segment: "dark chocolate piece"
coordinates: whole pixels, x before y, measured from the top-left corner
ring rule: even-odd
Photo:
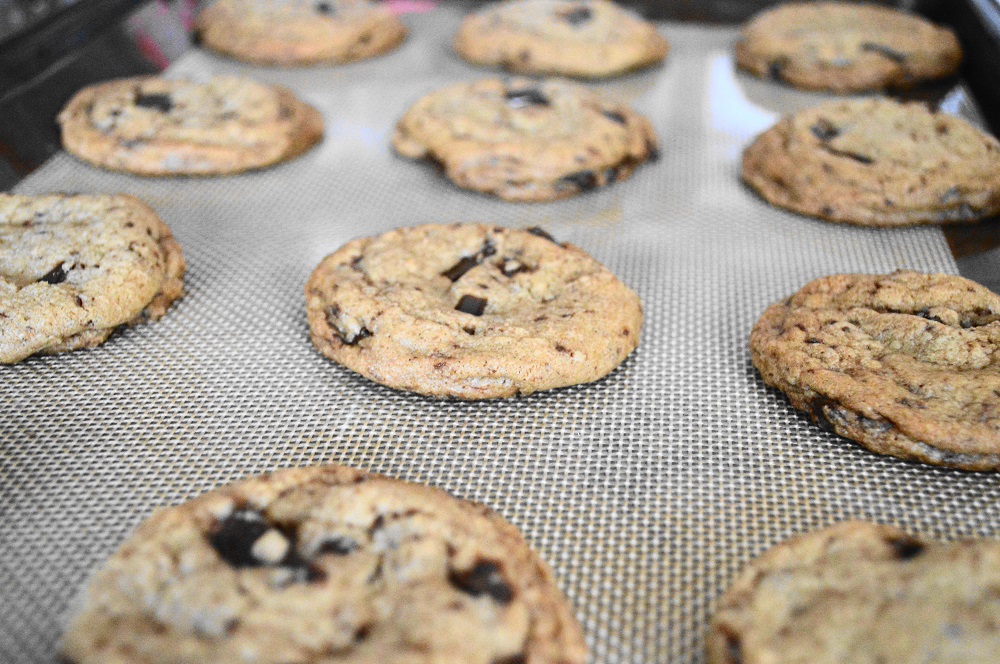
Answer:
[[[598,179],[595,173],[589,170],[583,170],[563,177],[559,179],[558,183],[566,183],[575,186],[581,191],[587,191],[598,187]]]
[[[539,227],[533,227],[526,229],[526,233],[527,232],[550,241],[556,244],[560,244],[552,236],[543,229]]]
[[[212,546],[224,560],[234,567],[251,567],[260,566],[264,563],[252,555],[252,548],[254,544],[270,527],[264,519],[258,512],[248,509],[240,509],[235,511],[219,523],[215,531],[210,535],[209,540]]]
[[[67,275],[63,267],[64,263],[60,263],[39,279],[41,281],[54,285],[59,284],[65,281]]]
[[[588,21],[592,18],[592,13],[588,7],[578,7],[559,15],[561,19],[574,26],[577,26]]]
[[[484,312],[487,305],[487,299],[481,298],[471,295],[463,295],[454,309],[464,313],[476,316],[481,316]]]
[[[810,128],[813,134],[821,141],[829,141],[836,137],[840,134],[840,130],[828,120],[821,118],[817,123]]]
[[[480,561],[471,570],[463,572],[452,572],[449,577],[450,582],[461,591],[476,597],[483,595],[488,595],[500,604],[507,604],[513,599],[514,593],[503,577],[498,564],[490,561]]]
[[[600,112],[609,119],[619,124],[624,125],[626,124],[625,116],[618,112],[605,110]]]
[[[331,554],[343,556],[351,553],[358,548],[358,544],[349,538],[342,536],[335,536],[324,540],[317,550],[316,555]]]
[[[906,55],[881,44],[873,43],[863,43],[860,48],[864,51],[876,53],[893,61],[899,63],[906,61]]]
[[[897,558],[902,561],[908,561],[920,555],[925,549],[925,545],[917,539],[908,537],[903,537],[894,539],[887,542],[894,551]]]
[[[505,95],[506,102],[509,107],[516,109],[521,109],[533,106],[550,106],[550,101],[539,89],[529,88],[528,89],[512,90],[507,91]]]
[[[146,94],[140,93],[136,96],[135,105],[139,107],[153,109],[163,113],[167,113],[171,111],[173,107],[172,100],[168,94]]]

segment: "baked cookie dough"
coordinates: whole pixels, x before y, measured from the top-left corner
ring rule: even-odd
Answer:
[[[96,166],[145,176],[230,174],[271,165],[300,155],[320,140],[323,132],[322,117],[316,109],[300,101],[288,89],[234,77],[214,77],[206,83],[149,77],[117,80],[87,87],[76,94],[59,115],[64,147],[74,155]]]
[[[515,201],[540,201],[564,198],[627,178],[640,163],[657,156],[657,138],[650,122],[628,107],[581,86],[563,81],[491,80],[455,84],[421,98],[398,122],[392,144],[403,157],[428,160],[440,166],[447,177],[459,186]]]
[[[206,47],[239,60],[256,64],[290,66],[324,63],[341,63],[369,58],[393,50],[406,38],[407,30],[397,17],[384,8],[364,0],[319,0],[301,1],[218,0],[199,14],[196,25],[197,35]]]
[[[0,194],[0,364],[13,364],[37,353],[49,354],[98,346],[119,326],[159,319],[182,293],[184,266],[181,250],[168,229],[148,206],[129,195],[48,195],[39,197]]]
[[[378,237],[355,239],[324,259],[312,274],[305,288],[309,325],[313,342],[323,355],[380,384],[431,396],[476,399],[506,397],[594,381],[611,372],[637,347],[643,316],[638,296],[598,262],[573,245],[558,243],[540,229],[518,230],[474,224],[420,226],[395,230]]]
[[[586,653],[582,633],[548,566],[531,550],[519,532],[495,512],[433,488],[333,465],[286,470],[225,486],[179,506],[160,510],[143,523],[93,577],[62,641],[63,655],[73,664],[210,662],[398,664],[584,664]]]
[[[861,522],[845,522],[780,543],[747,565],[727,592],[722,595],[707,637],[708,664],[928,664],[978,664],[995,661],[1000,648],[1000,629],[996,620],[1000,590],[1000,541],[980,540],[940,543],[921,540],[893,527]]]
[[[921,103],[902,104],[885,98],[833,102],[793,114],[759,136],[744,152],[742,170],[744,181],[770,203],[795,212],[831,221],[870,226],[893,226],[974,222],[1000,213],[1000,141],[951,115],[931,112]]]
[[[844,93],[881,90],[886,88],[905,89],[926,81],[943,78],[956,73],[962,60],[962,53],[958,40],[950,29],[937,26],[918,16],[882,6],[839,2],[787,3],[763,12],[746,24],[736,45],[736,61],[739,67],[757,76],[772,78],[798,88]]]
[[[634,13],[605,0],[513,0],[488,6],[466,17],[455,39],[454,47],[460,56],[470,62],[528,74],[551,74],[587,78],[609,77],[661,62],[667,55],[670,46],[653,25]]]
[[[1000,296],[975,283],[957,276],[899,271],[889,275],[840,274],[813,280],[794,295],[769,307],[754,326],[750,338],[751,359],[766,383],[784,392],[795,407],[808,413],[817,423],[878,453],[967,470],[1000,470]]]

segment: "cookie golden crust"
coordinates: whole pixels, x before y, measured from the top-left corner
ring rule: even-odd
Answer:
[[[318,0],[314,2],[263,2],[256,0],[218,0],[198,15],[196,28],[204,46],[235,59],[260,65],[299,66],[323,63],[344,63],[373,57],[395,49],[405,40],[407,30],[398,18],[383,8],[363,0]]]
[[[810,414],[815,421],[877,453],[967,470],[1000,470],[1000,297],[982,286],[957,276],[899,271],[889,275],[839,274],[814,280],[791,297],[768,308],[754,326],[750,339],[751,360],[767,384],[784,392],[795,407]]]
[[[36,197],[0,194],[0,364],[13,364],[37,353],[50,354],[101,345],[118,326],[159,319],[182,293],[185,264],[179,247],[168,229],[148,206],[129,195],[49,195]]]
[[[533,74],[550,74],[592,79],[615,76],[664,61],[670,45],[657,31],[655,26],[632,12],[605,0],[512,0],[489,6],[465,18],[455,39],[454,48],[459,55],[471,63],[499,67],[518,73]]]
[[[113,170],[148,176],[191,175],[224,175],[260,168],[297,157],[319,141],[323,133],[322,117],[316,109],[298,100],[289,90],[234,77],[215,77],[204,83],[148,77],[118,80],[85,88],[75,95],[59,115],[64,147],[74,155],[94,165]]]
[[[973,540],[950,543],[927,542],[893,527],[861,522],[846,522],[782,542],[750,562],[720,599],[707,636],[708,664],[886,664],[977,664],[994,661],[1000,649],[1000,630],[995,619],[1000,588],[1000,541]]]
[[[836,2],[787,3],[761,13],[745,25],[736,46],[736,61],[739,67],[759,77],[770,77],[798,88],[845,93],[907,88],[926,81],[943,78],[957,73],[963,55],[959,43],[952,30],[937,26],[920,17],[882,6]]]
[[[582,633],[548,566],[529,548],[520,532],[493,511],[433,488],[333,465],[286,470],[225,486],[179,506],[161,510],[145,521],[93,577],[61,644],[64,657],[76,664],[173,664],[177,662],[347,664],[495,664],[502,661],[530,664],[583,664],[587,656]]]
[[[425,96],[412,106],[398,123],[392,141],[397,153],[413,159],[425,159],[441,166],[446,176],[459,186],[513,201],[548,201],[567,197],[628,178],[639,164],[658,156],[657,138],[650,122],[626,105],[614,101],[577,84],[552,80],[548,81],[484,79],[476,82],[455,84]]]
[[[773,205],[825,220],[869,226],[895,226],[973,222],[1000,214],[1000,142],[956,117],[931,111],[919,103],[902,104],[885,98],[832,102],[788,116],[758,137],[744,152],[742,166],[743,180]]]
[[[306,284],[306,302],[312,341],[325,356],[380,384],[431,396],[476,399],[506,397],[594,381],[613,371],[637,346],[642,322],[640,299],[604,267],[575,246],[557,243],[539,229],[524,231],[475,224],[431,225],[395,230],[380,236],[353,240],[321,262]]]

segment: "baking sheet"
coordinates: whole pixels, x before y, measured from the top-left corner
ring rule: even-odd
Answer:
[[[446,8],[406,19],[413,32],[401,50],[370,62],[286,71],[249,67],[195,50],[182,57],[169,75],[241,73],[287,86],[323,111],[328,131],[323,144],[296,161],[259,173],[224,178],[152,180],[102,172],[61,153],[17,187],[17,192],[130,192],[148,200],[175,232],[188,260],[187,294],[162,321],[122,332],[96,350],[31,360],[0,372],[0,662],[51,662],[70,601],[87,577],[156,506],[176,504],[221,484],[278,468],[332,461],[432,484],[496,508],[519,527],[554,569],[585,628],[594,663],[700,662],[704,629],[716,598],[747,559],[790,535],[848,518],[873,519],[939,538],[999,535],[997,476],[944,470],[877,456],[812,425],[756,377],[747,348],[748,331],[764,308],[817,276],[844,271],[885,272],[900,268],[957,272],[939,229],[871,230],[839,226],[772,209],[738,182],[741,147],[783,113],[826,99],[736,74],[730,57],[734,29],[664,24],[673,49],[664,67],[596,86],[630,101],[652,119],[663,141],[663,156],[626,182],[555,204],[510,204],[455,188],[428,166],[394,157],[388,143],[395,120],[420,96],[449,83],[491,75],[458,60],[449,50],[460,12]],[[302,286],[318,260],[351,238],[410,224],[480,221],[518,227],[538,226],[587,250],[639,293],[647,314],[639,350],[612,375],[597,383],[505,401],[472,403],[437,401],[381,387],[323,359],[309,343]],[[945,98],[944,107],[976,121],[975,110],[960,87]]]

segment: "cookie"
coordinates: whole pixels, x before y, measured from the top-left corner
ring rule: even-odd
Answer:
[[[399,664],[437,663],[470,664],[582,664],[587,656],[581,630],[549,569],[514,527],[490,509],[429,487],[332,465],[286,470],[225,486],[177,507],[162,509],[145,521],[93,577],[62,641],[63,656],[75,664],[103,663],[208,662]]]
[[[119,80],[87,87],[76,94],[59,115],[63,145],[67,151],[96,166],[145,176],[230,174],[271,165],[300,155],[320,140],[323,132],[322,118],[317,110],[297,99],[289,90],[234,77],[215,77],[204,83],[148,77]]]
[[[321,63],[343,63],[372,57],[395,49],[406,38],[407,30],[400,20],[386,9],[365,0],[320,0],[305,2],[238,0],[218,0],[199,14],[196,23],[196,30],[202,44],[215,51],[242,61],[265,65],[294,66]]]
[[[581,86],[569,82],[489,79],[470,83],[455,84],[423,97],[407,111],[396,127],[392,145],[402,156],[434,162],[457,186],[495,195],[510,201],[544,201],[567,197],[627,178],[640,163],[657,156],[657,140],[651,123],[626,105],[611,100]]]
[[[1000,628],[996,619],[1000,589],[1000,541],[982,540],[940,543],[921,540],[893,527],[861,522],[845,522],[780,543],[750,563],[721,597],[707,637],[708,664],[922,664],[978,664],[995,661],[1000,648]]]
[[[431,396],[476,399],[507,397],[597,380],[615,369],[638,345],[642,319],[640,299],[608,270],[577,247],[558,243],[540,229],[518,230],[474,224],[420,226],[395,230],[378,237],[355,239],[324,259],[310,276],[305,292],[312,341],[323,355],[380,384]]]
[[[957,276],[899,271],[889,275],[842,274],[816,279],[789,298],[770,306],[753,327],[750,339],[751,360],[767,384],[784,392],[795,407],[808,413],[817,423],[878,453],[967,470],[997,470],[1000,466],[1000,296],[973,282]]]
[[[668,42],[657,31],[655,26],[634,13],[605,0],[512,0],[491,5],[465,18],[455,39],[454,48],[459,55],[471,63],[499,67],[524,74],[551,74],[592,79],[614,76],[663,61],[669,50]]]
[[[13,364],[37,353],[49,354],[96,346],[104,342],[117,327],[162,318],[173,301],[181,296],[185,266],[180,248],[164,223],[141,201],[129,195],[49,195],[36,197],[0,194],[0,364]]]
[[[901,104],[886,98],[832,102],[788,116],[756,139],[743,153],[742,179],[771,204],[799,213],[831,221],[870,226],[893,226],[974,222],[1000,213],[1000,141],[953,116],[932,112],[920,103]]]
[[[937,26],[919,16],[882,6],[839,2],[788,3],[762,12],[745,25],[736,44],[736,61],[739,67],[756,76],[771,78],[798,88],[844,93],[881,90],[887,88],[902,89],[955,74],[963,58],[958,40],[950,29]]]

